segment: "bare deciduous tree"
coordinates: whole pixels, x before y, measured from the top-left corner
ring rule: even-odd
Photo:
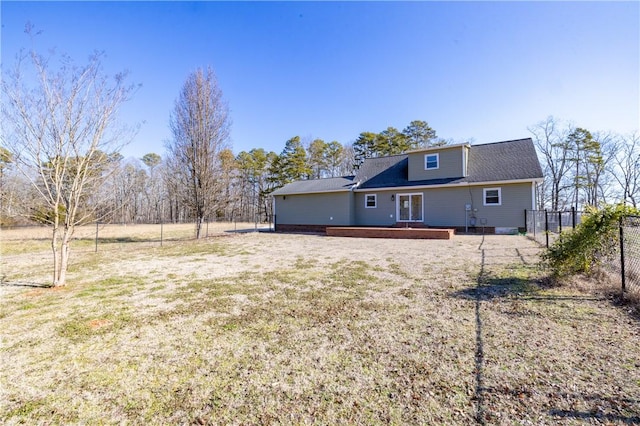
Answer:
[[[204,70],[198,69],[187,78],[175,103],[174,110],[170,120],[170,125],[174,138],[167,146],[169,157],[168,164],[173,165],[172,174],[187,188],[182,202],[188,205],[196,219],[196,238],[200,238],[202,222],[214,211],[219,190],[220,152],[228,146],[230,122],[227,105],[224,101],[215,76],[211,69]]]
[[[354,174],[354,169],[356,162],[356,154],[354,150],[353,144],[345,144],[341,152],[340,151],[339,159],[333,172],[332,173],[336,176],[345,176]]]
[[[591,156],[590,160],[586,165],[587,185],[585,189],[586,194],[587,204],[599,207],[607,204],[615,190],[612,185],[616,182],[612,179],[611,166],[619,149],[617,138],[615,134],[611,132],[595,131],[593,136],[598,145],[597,156]]]
[[[611,174],[620,186],[621,192],[620,198],[623,203],[629,202],[636,208],[640,203],[640,133],[636,132],[620,138],[616,155],[611,163]]]
[[[560,197],[571,184],[566,181],[570,170],[570,148],[564,141],[572,129],[571,125],[565,128],[555,117],[550,116],[546,119],[527,129],[532,133],[534,143],[543,160],[543,166],[545,178],[544,188],[547,190],[542,194],[547,202],[548,201],[552,210],[558,210],[566,206],[570,202]],[[541,203],[545,206],[546,202]]]
[[[161,156],[155,153],[149,153],[143,156],[141,160],[149,170],[149,174],[147,182],[143,191],[146,199],[146,221],[151,222],[157,222],[162,220],[162,214],[161,210],[163,194],[162,181],[159,177],[156,169],[162,166],[162,160]]]
[[[2,115],[5,129],[4,144],[12,153],[15,166],[30,182],[46,210],[40,219],[52,226],[51,244],[54,262],[53,286],[65,285],[70,252],[70,242],[76,226],[95,219],[97,188],[104,182],[109,170],[109,154],[118,151],[129,135],[126,128],[118,126],[115,120],[119,107],[135,92],[135,86],[125,84],[126,75],[122,73],[110,78],[102,71],[100,53],[93,54],[86,65],[76,66],[66,55],[60,58],[58,68],[54,64],[58,57],[52,54],[46,57],[31,51],[19,53],[15,68],[5,74],[2,83],[3,100]]]

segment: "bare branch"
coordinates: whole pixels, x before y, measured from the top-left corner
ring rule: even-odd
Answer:
[[[169,163],[174,174],[174,180],[186,189],[182,202],[189,206],[197,221],[196,237],[200,237],[200,223],[212,214],[220,191],[219,179],[221,170],[220,153],[228,147],[230,123],[227,105],[223,98],[213,71],[210,68],[206,70],[198,69],[187,78],[176,101],[170,122],[173,138],[167,147],[170,156]]]
[[[69,242],[76,226],[92,219],[98,206],[95,195],[108,176],[110,168],[105,153],[117,152],[133,135],[130,128],[117,126],[116,117],[119,106],[131,98],[137,87],[126,85],[122,73],[111,80],[103,73],[100,54],[94,54],[84,66],[76,66],[67,56],[62,56],[54,67],[54,55],[45,57],[32,50],[28,52],[22,51],[18,56],[15,67],[2,80],[3,99],[2,110],[3,125],[5,129],[3,144],[12,152],[16,168],[27,178],[47,208],[38,212],[38,220],[52,225],[52,247],[54,255],[54,285],[64,285],[69,253]],[[27,25],[26,31],[31,34],[34,27]]]

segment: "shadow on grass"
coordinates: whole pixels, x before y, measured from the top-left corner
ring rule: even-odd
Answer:
[[[8,281],[2,280],[0,283],[0,287],[16,287],[39,288],[50,288],[54,287],[50,284],[47,284],[31,282],[20,282]]]
[[[556,400],[561,400],[565,404],[572,406],[579,403],[583,404],[583,410],[558,408],[550,408],[547,413],[554,418],[554,422],[563,421],[577,420],[592,424],[608,424],[612,422],[618,424],[640,424],[640,416],[637,411],[640,400],[627,397],[612,397],[596,393],[590,394],[559,392],[554,392],[548,396]],[[523,395],[530,398],[534,392],[530,389],[519,387],[511,387],[506,386],[486,387],[484,391],[491,394],[498,394],[515,399],[521,399]]]
[[[531,280],[516,278],[494,278],[482,276],[478,278],[477,286],[468,288],[452,293],[453,298],[454,297],[472,300],[485,301],[501,298],[514,297],[514,296],[526,298],[529,297],[536,297],[535,294],[541,290],[536,280]]]
[[[640,415],[633,411],[632,406],[636,406],[640,404],[640,400],[631,398],[612,398],[597,394],[584,395],[578,394],[562,393],[556,396],[566,400],[588,401],[594,408],[588,411],[571,410],[561,409],[553,409],[549,410],[549,415],[566,419],[576,419],[590,422],[595,421],[599,423],[604,422],[612,422],[626,424],[640,424]],[[609,411],[615,411],[607,413],[603,411],[603,407],[607,407]],[[628,415],[623,411],[629,411],[630,409],[632,414]]]
[[[452,297],[473,300],[487,301],[501,299],[511,299],[515,298],[525,301],[599,301],[606,300],[606,297],[597,295],[559,295],[548,294],[543,291],[548,288],[540,283],[539,279],[527,279],[511,277],[506,277],[496,278],[483,276],[481,281],[480,278],[476,286],[464,289],[450,294]]]
[[[596,420],[599,422],[613,422],[627,424],[640,424],[640,416],[625,416],[613,414],[602,413],[601,411],[597,410],[587,412],[583,411],[564,410],[550,409],[550,415],[566,419],[578,419],[586,421],[592,420]]]
[[[475,356],[475,376],[476,382],[474,400],[476,407],[475,419],[477,424],[482,425],[492,422],[491,413],[487,412],[488,396],[501,390],[486,386],[484,373],[485,361],[483,334],[485,333],[481,308],[483,303],[505,300],[516,300],[546,301],[553,303],[557,301],[596,301],[604,299],[595,295],[553,295],[543,291],[549,287],[538,279],[533,279],[514,277],[493,277],[487,271],[487,259],[486,252],[481,243],[479,247],[481,251],[481,266],[475,286],[451,293],[452,297],[470,300],[475,302],[476,341]],[[626,415],[625,410],[618,410],[614,408],[607,413],[600,408],[607,402],[615,405],[611,399],[600,395],[574,395],[573,398],[581,400],[593,400],[596,404],[596,408],[590,411],[554,409],[549,409],[549,415],[564,420],[572,420],[594,422],[612,422],[628,424],[640,424],[640,417],[634,414]],[[632,399],[626,399],[615,402],[623,402],[627,405],[635,405],[639,401]],[[526,264],[524,257],[519,256],[522,263]]]
[[[468,298],[475,299],[476,337],[475,368],[476,385],[474,398],[476,402],[476,413],[475,418],[477,423],[481,425],[485,425],[486,407],[485,397],[486,389],[484,385],[484,355],[482,331],[481,304],[482,300],[480,290],[486,279],[486,256],[485,249],[481,249],[484,240],[484,236],[479,248],[481,251],[481,268],[478,275],[476,288],[468,289],[474,291]]]
[[[600,299],[596,297],[582,296],[550,295],[543,293],[544,288],[538,279],[532,279],[516,277],[493,277],[486,271],[487,261],[486,249],[482,248],[484,239],[478,248],[481,252],[481,267],[474,287],[467,288],[450,294],[450,296],[469,300],[475,302],[476,341],[475,356],[475,376],[476,382],[474,399],[476,406],[475,420],[478,425],[485,425],[490,417],[487,411],[487,396],[496,391],[485,385],[484,369],[485,359],[483,335],[484,331],[483,319],[481,313],[482,303],[503,299],[538,300],[547,300],[551,302],[561,300],[581,300],[590,301]],[[556,416],[582,418],[580,413],[562,412],[555,410],[552,414]],[[526,259],[518,253],[519,260],[526,265]],[[629,422],[629,418],[622,418],[618,419]]]
[[[576,409],[550,408],[547,413],[556,419],[553,421],[564,421],[577,420],[593,424],[608,424],[612,422],[618,424],[640,424],[640,416],[637,411],[640,400],[627,397],[612,397],[596,393],[590,394],[555,392],[549,396],[571,406],[580,403],[584,404],[582,410]],[[510,398],[519,399],[524,395],[530,398],[533,392],[529,389],[519,387],[511,388],[507,386],[486,387],[484,391],[491,394],[500,394]]]
[[[99,237],[97,241],[98,241],[98,245],[102,244],[119,243],[131,243],[154,242],[158,242],[161,240],[158,238],[140,238],[127,236],[125,237]],[[83,242],[95,243],[95,238],[79,238],[74,241]]]
[[[271,227],[267,227],[257,226],[259,227],[232,229],[223,231],[224,233],[235,234],[250,233],[254,232],[267,233],[272,233],[276,232]]]

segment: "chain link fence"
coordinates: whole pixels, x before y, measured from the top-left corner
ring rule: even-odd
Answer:
[[[562,232],[568,230],[575,228],[580,222],[582,217],[582,212],[573,209],[566,211],[530,210],[525,210],[526,231],[528,236],[548,248]]]
[[[621,219],[620,224],[620,263],[622,286],[622,290],[635,293],[640,295],[640,216],[628,216]]]
[[[196,222],[186,223],[126,224],[112,224],[99,222],[76,227],[71,243],[74,252],[95,252],[119,250],[126,246],[130,247],[134,246],[142,250],[146,247],[160,246],[176,242],[194,240],[196,236]],[[2,240],[6,247],[20,244],[35,250],[48,251],[51,246],[52,228],[45,226],[19,226],[21,227],[2,228]],[[249,232],[273,230],[273,224],[252,222],[213,222],[205,221],[201,226],[200,234],[201,238],[205,238]]]
[[[611,240],[604,252],[599,254],[601,265],[614,277],[621,280],[622,291],[640,296],[640,216],[627,216],[620,219],[619,232],[620,239]],[[525,218],[528,236],[548,248],[563,232],[575,228],[581,221],[583,212],[573,210],[567,211],[525,210]]]

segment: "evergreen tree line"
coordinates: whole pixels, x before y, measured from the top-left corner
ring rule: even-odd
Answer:
[[[205,221],[272,221],[272,204],[270,192],[294,180],[325,178],[352,175],[364,158],[400,154],[412,149],[445,144],[425,122],[413,121],[402,133],[390,127],[380,133],[362,132],[351,145],[315,139],[303,142],[298,135],[286,141],[280,154],[257,147],[234,155],[231,149],[225,148],[217,153],[214,171],[213,206]],[[625,202],[637,208],[640,201],[640,136],[636,133],[627,135],[598,131],[594,132],[551,117],[529,128],[538,151],[545,179],[538,187],[538,208],[554,210],[583,209],[586,205],[599,206],[609,203]],[[166,154],[149,153],[138,159],[125,159],[119,154],[113,154],[107,164],[101,166],[110,176],[98,193],[88,197],[86,201],[100,203],[91,220],[115,223],[139,223],[184,222],[196,220],[194,212],[183,200],[187,184],[176,179],[176,169]],[[32,222],[47,222],[47,206],[41,205],[24,177],[12,170],[10,153],[3,148],[0,153],[1,212],[3,225]],[[411,132],[427,127],[429,131]]]

